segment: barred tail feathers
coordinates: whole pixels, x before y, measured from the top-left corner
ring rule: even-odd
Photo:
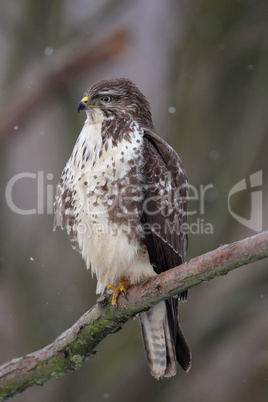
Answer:
[[[176,375],[177,363],[174,341],[171,332],[165,302],[162,302],[150,308],[150,310],[139,314],[139,318],[141,326],[142,335],[147,359],[151,374],[157,379],[164,377],[170,377]]]

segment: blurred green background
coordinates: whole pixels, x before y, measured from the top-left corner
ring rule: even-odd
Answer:
[[[268,89],[268,4],[266,0],[237,0],[217,2],[210,0],[177,1],[143,0],[63,0],[43,2],[34,0],[11,0],[1,3],[0,26],[1,61],[0,66],[1,99],[0,124],[0,184],[1,188],[0,267],[0,364],[44,347],[73,323],[96,302],[95,285],[80,256],[72,250],[66,234],[58,229],[53,235],[51,207],[56,185],[86,116],[76,113],[76,106],[87,87],[101,78],[126,77],[134,81],[151,102],[155,130],[173,146],[182,158],[191,183],[197,191],[198,199],[190,202],[192,228],[189,240],[188,259],[230,242],[252,235],[257,232],[235,220],[228,208],[228,195],[235,184],[245,179],[247,189],[231,196],[230,205],[233,212],[249,220],[252,212],[249,176],[262,171],[262,190],[263,207],[257,205],[263,231],[268,227],[267,205]],[[265,260],[242,268],[190,291],[187,304],[180,306],[182,326],[193,352],[193,367],[187,375],[179,369],[176,378],[156,382],[149,374],[137,321],[128,322],[120,333],[110,336],[99,345],[97,353],[78,371],[47,383],[42,387],[33,387],[14,399],[22,402],[125,401],[204,401],[231,402],[268,401],[268,287],[267,264]],[[12,186],[13,207],[6,198],[7,185],[17,173],[25,175]],[[14,211],[14,205],[23,210],[36,209],[35,213],[23,215]],[[201,188],[211,184],[200,204]]]

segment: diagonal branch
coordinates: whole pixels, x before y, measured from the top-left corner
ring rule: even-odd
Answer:
[[[52,378],[59,377],[70,371],[79,369],[84,362],[95,352],[94,350],[98,343],[108,335],[119,330],[131,317],[144,309],[170,297],[178,294],[185,290],[217,277],[243,265],[268,257],[268,231],[267,231],[229,245],[223,245],[217,249],[195,258],[187,263],[169,270],[140,284],[130,287],[128,291],[128,301],[121,297],[117,310],[110,306],[110,296],[106,295],[99,298],[96,305],[82,316],[72,327],[62,334],[51,344],[40,350],[20,358],[14,359],[0,367],[0,402],[5,400],[33,385],[40,385]]]
[[[46,102],[54,96],[61,94],[72,83],[84,74],[89,74],[95,67],[99,66],[123,52],[127,48],[128,40],[127,32],[118,30],[109,36],[95,43],[86,43],[84,38],[77,40],[61,49],[58,50],[52,60],[45,60],[40,67],[39,73],[36,77],[32,77],[33,85],[28,89],[21,89],[22,83],[18,84],[3,106],[0,115],[0,140],[7,138],[11,134],[18,134],[18,131],[14,130],[13,126],[21,126],[29,118],[33,115],[35,110],[41,107]]]

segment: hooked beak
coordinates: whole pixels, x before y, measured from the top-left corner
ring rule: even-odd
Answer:
[[[89,100],[88,97],[84,97],[84,98],[81,99],[83,100],[80,100],[77,106],[78,113],[83,110],[89,109],[88,108],[88,104]]]
[[[83,110],[86,110],[90,108],[102,108],[102,106],[96,105],[89,105],[89,99],[86,95],[86,97],[82,98],[82,101],[81,99],[77,106],[78,113]]]

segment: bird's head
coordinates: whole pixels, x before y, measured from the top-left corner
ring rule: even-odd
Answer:
[[[78,104],[78,112],[85,109],[90,118],[97,113],[98,115],[102,114],[106,118],[114,117],[118,119],[130,119],[135,120],[146,126],[152,127],[152,122],[149,102],[147,100],[134,83],[127,79],[119,78],[117,79],[103,80],[96,83],[87,90],[82,99]]]

